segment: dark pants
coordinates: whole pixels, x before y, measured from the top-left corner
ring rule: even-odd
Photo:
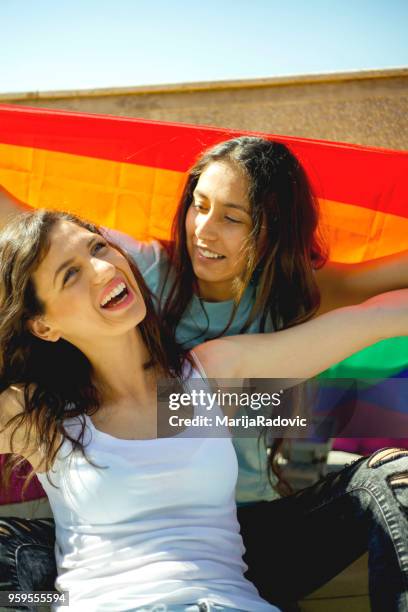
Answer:
[[[369,556],[369,586],[372,612],[408,612],[408,450],[377,451],[369,458],[362,458],[337,473],[328,475],[317,483],[288,497],[270,502],[262,502],[237,509],[246,551],[245,559],[249,567],[247,577],[256,585],[262,597],[285,610],[291,609],[292,603],[310,593],[333,577],[368,550]],[[56,572],[54,556],[54,532],[52,521],[40,520],[0,519],[0,589],[5,590],[52,590]]]

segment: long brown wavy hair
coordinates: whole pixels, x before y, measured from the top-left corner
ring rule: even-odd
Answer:
[[[205,151],[189,172],[172,228],[172,240],[167,247],[170,260],[169,272],[172,278],[167,297],[163,299],[162,318],[174,337],[178,325],[195,291],[199,295],[198,287],[187,248],[187,239],[185,225],[188,210],[192,203],[194,190],[203,171],[213,162],[226,162],[240,170],[248,179],[249,187],[248,196],[252,221],[252,229],[245,245],[247,266],[241,278],[237,278],[234,284],[234,299],[235,305],[230,318],[220,335],[225,334],[232,323],[244,291],[250,282],[256,285],[256,299],[249,316],[239,332],[244,334],[255,318],[259,319],[259,331],[263,333],[268,317],[275,330],[285,329],[310,319],[316,312],[321,302],[314,271],[323,266],[327,259],[327,252],[322,238],[318,232],[319,209],[306,174],[300,162],[287,146],[281,143],[261,138],[244,136],[223,142]],[[271,446],[268,458],[269,467],[278,477],[278,488],[281,493],[290,491],[279,474],[277,459],[282,439],[276,439]],[[266,239],[261,240],[261,231],[266,227]]]
[[[25,426],[28,437],[36,440],[36,448],[42,448],[45,459],[45,471],[49,471],[64,439],[69,439],[75,448],[84,452],[83,438],[85,427],[84,414],[93,415],[100,406],[101,399],[92,378],[93,372],[92,365],[85,355],[72,344],[62,339],[56,342],[46,342],[36,337],[29,331],[28,322],[36,316],[44,314],[46,305],[38,298],[32,278],[34,273],[47,254],[51,244],[51,231],[59,221],[69,221],[93,233],[103,235],[99,227],[68,213],[43,210],[20,214],[0,232],[0,394],[12,385],[18,385],[24,392],[24,411],[10,420],[3,431],[10,429],[11,449],[17,429]],[[115,245],[111,245],[125,256],[133,273],[146,305],[146,317],[138,326],[143,340],[148,350],[149,360],[144,364],[145,368],[157,367],[165,376],[180,378],[185,357],[182,351],[160,324],[152,302],[152,297],[138,269],[122,249]],[[83,425],[78,439],[73,439],[64,428],[64,419],[79,416]],[[11,471],[25,460],[12,454],[3,473],[3,484],[9,484]]]

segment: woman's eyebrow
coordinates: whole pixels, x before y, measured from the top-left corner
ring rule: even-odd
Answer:
[[[250,215],[250,213],[246,207],[232,203],[225,203],[224,206],[228,208],[232,208],[240,210],[249,215]]]
[[[231,202],[232,203],[226,202],[228,203],[223,204],[223,206],[240,210],[249,215],[250,215],[250,213],[246,207],[241,205],[236,204]],[[208,197],[202,192],[196,189],[195,189],[193,193],[193,196],[197,196],[206,200],[208,200]]]
[[[54,275],[53,284],[55,287],[55,283],[59,274],[74,262],[75,260],[74,258],[70,258],[61,264],[56,271]],[[99,236],[95,235],[87,242],[87,247],[89,248],[92,244],[98,237]]]
[[[193,192],[193,196],[197,196],[202,198],[204,199],[208,199],[206,195],[202,192],[196,189]]]

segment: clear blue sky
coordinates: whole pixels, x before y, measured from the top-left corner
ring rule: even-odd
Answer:
[[[0,93],[106,87],[279,76],[408,66],[408,0],[125,0],[0,0]]]

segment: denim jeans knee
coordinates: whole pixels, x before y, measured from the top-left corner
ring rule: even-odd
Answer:
[[[359,497],[360,503],[370,517],[369,556],[370,577],[369,585],[373,611],[392,610],[408,610],[408,449],[387,448],[376,451],[368,458],[360,459],[353,465],[354,469],[349,485],[353,492],[360,493]]]
[[[54,522],[49,519],[28,520],[14,517],[0,518],[0,591],[49,591],[54,589],[54,582],[56,575],[56,566],[54,554]],[[30,610],[35,609],[28,606],[22,605],[19,609]]]

